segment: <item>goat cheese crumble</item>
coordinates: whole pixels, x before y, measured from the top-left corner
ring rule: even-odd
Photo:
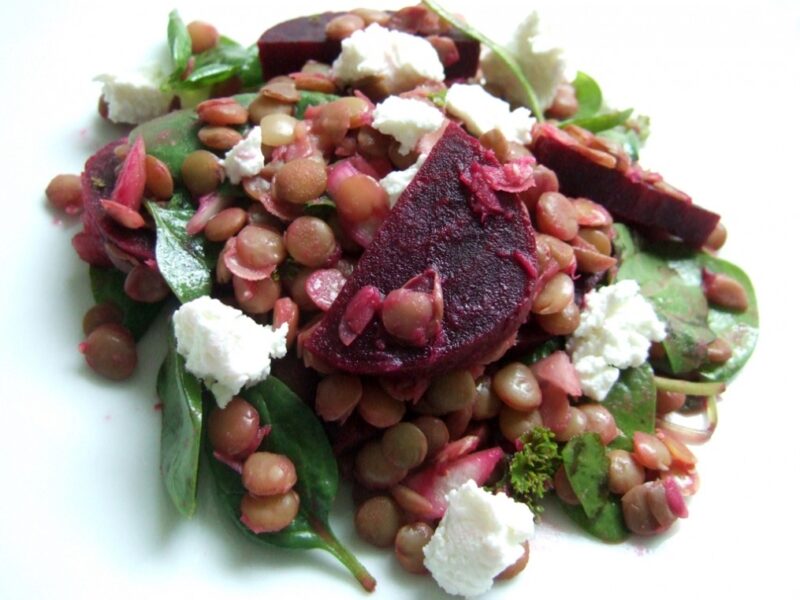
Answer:
[[[579,377],[583,393],[594,400],[603,401],[619,377],[620,369],[640,366],[647,360],[651,342],[663,341],[666,336],[666,327],[658,318],[653,307],[641,294],[638,283],[633,280],[624,280],[592,291],[585,296],[585,307],[580,316],[580,324],[567,342],[567,348]]]
[[[286,338],[288,327],[285,323],[276,330],[268,326],[261,326],[239,310],[224,304],[218,300],[205,296],[184,304],[174,313],[173,323],[178,353],[185,358],[187,370],[204,382],[214,395],[220,408],[224,408],[243,387],[254,385],[268,377],[271,367],[271,359],[283,357],[286,353]]]
[[[265,165],[264,158],[261,148],[262,144],[261,127],[257,126],[252,128],[248,135],[229,150],[220,162],[229,181],[234,184],[239,184],[243,178],[258,175]]]
[[[392,209],[399,198],[413,179],[427,158],[427,154],[421,154],[418,158],[416,162],[405,170],[393,171],[388,174],[379,181],[380,184],[387,193],[389,198],[389,204]]]
[[[172,94],[163,92],[160,87],[158,74],[154,71],[138,71],[121,76],[108,74],[99,75],[95,79],[103,84],[101,94],[108,107],[108,119],[115,123],[136,125],[168,113],[172,100]]]
[[[396,96],[391,96],[377,105],[373,113],[372,127],[384,134],[391,136],[400,143],[399,154],[406,155],[414,149],[422,136],[436,130],[443,124],[445,117],[437,108],[421,100]]]
[[[479,136],[493,129],[499,129],[507,140],[517,142],[521,144],[529,144],[532,140],[531,130],[536,121],[527,108],[520,107],[512,111],[509,103],[488,93],[482,86],[474,84],[455,84],[448,89],[445,100],[447,111],[464,121],[469,131],[474,135]]]
[[[448,593],[470,597],[479,595],[490,589],[496,576],[519,559],[524,551],[522,544],[534,536],[534,516],[525,504],[515,501],[503,493],[493,494],[477,486],[474,480],[469,480],[460,487],[449,492],[446,497],[448,507],[432,538],[423,549],[425,566],[440,586]]]
[[[391,94],[409,90],[426,81],[435,81],[439,82],[444,80],[444,69],[436,51],[430,42],[420,37],[403,32],[390,30],[373,23],[364,30],[356,31],[342,42],[342,51],[332,66],[334,77],[339,84],[349,84],[372,77],[379,78]]]
[[[566,68],[562,49],[548,39],[548,36],[540,31],[539,16],[533,11],[516,29],[511,39],[504,45],[509,53],[514,57],[533,88],[543,108],[550,106],[555,96],[556,88],[565,78]],[[502,91],[503,95],[515,104],[526,105],[527,97],[518,80],[502,60],[490,50],[481,61],[482,70],[488,86]]]

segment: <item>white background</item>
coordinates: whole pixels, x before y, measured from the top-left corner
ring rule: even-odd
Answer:
[[[365,596],[342,568],[322,554],[258,549],[221,519],[204,485],[196,518],[184,523],[172,509],[160,483],[158,468],[160,414],[153,409],[155,371],[164,353],[163,330],[150,332],[140,349],[141,363],[135,378],[119,386],[93,376],[77,351],[82,313],[91,305],[86,269],[68,245],[76,224],[59,222],[45,206],[43,189],[55,173],[80,171],[87,156],[102,143],[122,134],[98,120],[95,110],[99,89],[91,77],[142,63],[164,44],[168,4],[146,1],[133,3],[29,1],[0,5],[0,105],[3,175],[3,275],[0,315],[0,598],[245,598],[316,594],[323,598]],[[797,276],[800,217],[798,131],[800,56],[800,5],[795,1],[538,3],[552,36],[565,47],[570,64],[595,76],[614,105],[633,108],[652,117],[652,135],[642,161],[707,207],[722,213],[730,238],[722,255],[745,267],[756,285],[763,322],[757,354],[720,403],[720,425],[711,443],[699,449],[702,490],[690,503],[691,516],[661,541],[608,546],[588,540],[551,510],[537,534],[526,573],[511,583],[497,586],[489,598],[591,597],[598,599],[642,594],[649,598],[757,595],[766,598],[800,598],[797,570],[799,458]],[[249,44],[269,25],[290,16],[321,10],[321,2],[219,2],[182,0],[174,3],[186,21],[205,18],[229,36]],[[389,553],[368,548],[351,532],[348,494],[342,492],[334,527],[378,578],[377,598],[436,597],[434,582],[404,574]],[[518,24],[523,10],[508,0],[460,4],[459,8],[488,33]],[[327,7],[350,8],[349,2],[328,2]]]

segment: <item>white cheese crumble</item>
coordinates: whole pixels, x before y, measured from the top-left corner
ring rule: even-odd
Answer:
[[[379,181],[380,184],[387,193],[389,197],[389,202],[390,208],[393,208],[399,198],[413,179],[427,158],[427,154],[421,154],[418,158],[416,162],[405,170],[393,171],[388,174]]]
[[[369,77],[382,78],[383,82],[391,92],[396,93],[409,90],[426,81],[444,81],[444,69],[433,46],[424,38],[398,31],[389,30],[374,23],[363,30],[357,31],[342,41],[342,52],[332,65],[334,77],[339,84],[350,84]]]
[[[491,588],[495,576],[518,560],[524,552],[522,544],[534,536],[534,517],[529,508],[501,493],[492,494],[477,486],[474,480],[470,480],[447,494],[448,507],[432,538],[423,549],[425,565],[439,585],[448,593],[470,597],[484,593]]]
[[[258,175],[265,165],[264,158],[261,148],[262,144],[261,130],[260,125],[252,128],[248,135],[229,150],[220,162],[224,169],[227,177],[232,184],[239,184],[243,178]]]
[[[178,353],[186,359],[186,369],[204,382],[214,395],[220,408],[224,408],[235,394],[245,386],[251,386],[267,378],[270,372],[272,358],[280,358],[286,354],[286,336],[288,328],[286,323],[276,330],[268,326],[261,326],[239,310],[224,304],[218,300],[204,296],[184,304],[174,313],[173,321]]]
[[[400,143],[399,154],[406,155],[414,149],[422,136],[436,130],[443,124],[445,117],[437,108],[421,100],[396,96],[391,96],[377,105],[373,113],[372,127],[384,134],[392,136]]]
[[[641,366],[647,359],[651,342],[664,340],[666,336],[666,327],[658,318],[653,307],[641,293],[637,282],[633,280],[623,280],[614,284],[591,291],[585,296],[585,307],[580,316],[580,324],[568,341],[567,347],[580,380],[583,393],[596,401],[604,400],[619,376],[620,369]]]
[[[531,130],[536,121],[527,108],[520,107],[512,111],[508,103],[490,94],[480,85],[455,84],[448,89],[445,100],[447,111],[464,121],[469,131],[477,137],[495,128],[500,130],[507,140],[529,145],[532,140]]]
[[[556,88],[565,78],[565,62],[562,55],[562,49],[550,41],[547,35],[541,32],[539,26],[539,15],[533,11],[516,29],[511,40],[504,44],[508,52],[516,59],[527,79],[531,84],[543,109],[550,106],[555,96]],[[517,79],[506,65],[495,53],[490,51],[483,58],[481,63],[482,71],[488,85],[502,91],[503,95],[515,104],[527,105],[527,98],[525,92]]]
[[[168,112],[172,99],[172,94],[163,92],[160,88],[159,78],[155,72],[143,71],[138,71],[121,76],[105,74],[99,76],[94,79],[104,84],[101,93],[108,107],[108,119],[115,123],[138,124],[153,119]]]

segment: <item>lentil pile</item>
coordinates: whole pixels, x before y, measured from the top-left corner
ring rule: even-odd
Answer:
[[[339,44],[373,24],[427,39],[445,68],[456,68],[476,45],[429,9],[416,5],[393,13],[368,9],[324,15],[322,39],[298,41],[296,49],[304,62],[268,79],[254,92],[237,89],[237,78],[213,84],[211,98],[146,123],[91,158],[84,176],[58,175],[47,185],[46,196],[55,209],[83,216],[83,229],[72,241],[80,257],[92,265],[93,275],[118,286],[85,313],[80,349],[92,371],[110,379],[125,380],[136,370],[142,315],[158,312],[166,299],[210,295],[275,329],[286,325],[287,357],[275,361],[273,372],[307,404],[321,421],[342,476],[352,482],[355,528],[361,538],[376,547],[392,548],[401,566],[411,573],[426,574],[424,551],[446,509],[446,494],[467,479],[524,501],[539,518],[539,500],[552,491],[572,517],[591,534],[608,541],[660,533],[688,514],[685,499],[698,491],[697,459],[686,444],[708,440],[716,422],[716,398],[753,349],[721,325],[688,342],[674,339],[681,309],[663,300],[665,281],[652,281],[643,259],[677,258],[697,265],[699,303],[746,325],[757,325],[755,299],[746,276],[715,257],[727,235],[717,216],[699,249],[681,241],[681,206],[692,206],[685,195],[640,167],[632,150],[573,119],[580,108],[581,88],[560,80],[543,122],[533,127],[530,144],[511,139],[497,126],[474,136],[502,174],[479,192],[512,203],[513,216],[531,234],[530,287],[520,319],[502,343],[482,348],[481,358],[443,372],[389,373],[335,369],[310,342],[356,269],[364,252],[378,252],[371,243],[395,208],[382,179],[430,157],[452,121],[444,100],[451,82],[480,81],[473,63],[471,75],[402,85],[373,76],[345,84],[336,78],[327,49],[309,57],[307,51]],[[202,412],[213,459],[235,473],[242,490],[237,516],[247,529],[257,535],[292,530],[304,503],[300,464],[268,444],[275,426],[243,393],[221,408],[206,396]],[[628,279],[635,279],[667,329],[642,363],[613,368],[622,373],[604,400],[591,400],[568,341],[585,319],[587,300],[595,289]],[[335,328],[345,352],[370,327],[379,328],[391,347],[424,352],[436,343],[453,311],[438,264],[390,290],[366,285],[354,293]],[[394,94],[441,111],[444,125],[419,136],[411,151],[402,153],[400,141],[372,126],[375,106]],[[217,47],[221,36],[211,24],[196,21],[185,27],[193,55],[182,77],[190,78],[194,59]],[[572,156],[607,176],[596,194],[581,191],[572,174],[565,188],[562,156]],[[554,451],[540,471],[510,468],[531,448],[534,435]],[[658,228],[641,226],[636,213],[656,210],[656,200],[678,215]],[[604,186],[612,179],[623,193],[637,197],[642,206],[618,213]],[[531,550],[526,541],[522,557],[496,577],[510,579],[523,570]],[[611,506],[609,521],[592,520],[604,506]],[[275,55],[276,64],[295,59],[289,51]],[[707,420],[702,426],[680,421],[690,415]],[[178,143],[163,144],[162,131],[171,131]],[[634,132],[636,123],[624,121],[616,131]],[[601,466],[587,475],[584,457]],[[414,192],[399,196],[398,204],[414,202]],[[522,493],[526,485],[538,487],[539,493]]]

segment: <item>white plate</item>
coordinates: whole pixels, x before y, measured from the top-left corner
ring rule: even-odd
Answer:
[[[0,424],[0,598],[58,597],[233,598],[273,597],[278,593],[329,598],[362,595],[345,570],[323,553],[264,550],[245,541],[220,515],[204,485],[196,518],[184,523],[171,507],[160,483],[158,465],[160,414],[155,410],[154,377],[164,351],[164,328],[151,331],[140,348],[141,366],[133,379],[120,386],[102,381],[87,369],[77,351],[82,313],[91,305],[86,269],[68,245],[76,224],[62,223],[45,207],[43,189],[58,172],[78,172],[93,149],[123,132],[100,122],[95,113],[98,88],[90,79],[97,74],[139,64],[164,44],[168,6],[158,2],[117,3],[30,1],[0,6],[4,229],[0,383],[3,409]],[[651,597],[759,592],[766,597],[798,597],[800,589],[782,544],[797,542],[797,447],[791,429],[798,423],[795,308],[798,212],[797,186],[798,6],[777,0],[756,5],[615,2],[599,4],[542,3],[543,18],[573,65],[594,75],[616,107],[631,106],[652,117],[652,135],[642,162],[691,194],[699,204],[721,212],[731,235],[722,255],[744,266],[756,283],[764,326],[756,355],[720,404],[720,427],[711,443],[699,449],[702,490],[690,503],[691,516],[663,539],[608,546],[589,540],[551,509],[537,533],[527,571],[515,581],[495,587],[490,598],[592,595],[595,599],[643,592]],[[269,25],[295,14],[349,6],[349,2],[243,2],[233,7],[216,2],[174,2],[186,20],[207,19],[233,38],[249,43]],[[357,540],[350,525],[349,500],[342,494],[333,527],[377,577],[379,598],[437,597],[433,581],[404,574],[389,552],[373,550]],[[508,0],[460,6],[483,30],[494,32],[518,23],[522,10]]]

